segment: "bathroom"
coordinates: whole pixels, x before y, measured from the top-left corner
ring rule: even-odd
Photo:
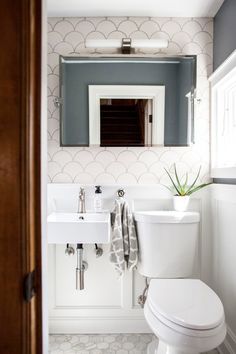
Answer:
[[[48,182],[48,199],[58,202],[57,211],[76,211],[78,207],[79,187],[85,187],[86,210],[94,210],[95,186],[101,185],[102,209],[113,211],[117,190],[123,189],[125,193],[124,198],[134,210],[169,210],[173,207],[170,193],[165,186],[171,185],[165,169],[173,171],[173,163],[182,177],[187,172],[193,180],[201,165],[200,183],[206,183],[211,181],[210,149],[209,140],[210,133],[209,78],[226,58],[224,46],[221,38],[220,29],[225,3],[215,19],[211,17],[180,18],[170,14],[163,17],[115,17],[111,16],[103,17],[64,17],[62,9],[61,17],[51,17],[60,11],[60,7],[55,8],[49,3],[48,34],[48,112]],[[161,146],[113,146],[97,147],[90,143],[91,147],[69,147],[66,138],[70,145],[72,137],[61,132],[59,127],[60,109],[54,107],[55,98],[59,93],[59,55],[66,57],[101,55],[106,56],[120,54],[119,48],[96,48],[96,40],[120,38],[136,39],[168,39],[168,47],[159,49],[155,48],[139,49],[134,53],[149,57],[161,55],[165,57],[183,55],[197,55],[196,83],[196,94],[194,106],[194,142],[185,147],[169,140],[165,130],[165,144]],[[52,244],[48,249],[49,295],[49,315],[50,349],[52,353],[72,351],[84,353],[140,353],[145,352],[150,330],[143,316],[143,310],[137,301],[145,287],[145,278],[136,271],[126,271],[121,278],[109,260],[110,244],[101,244],[103,255],[97,258],[94,245],[84,244],[83,256],[88,268],[84,273],[84,290],[76,290],[76,245],[73,244],[75,255],[69,256],[65,255],[65,244]],[[224,304],[229,327],[228,336],[222,351],[226,353],[234,338],[235,313],[232,313],[235,291],[227,280],[225,273],[234,274],[231,262],[233,256],[234,234],[234,224],[227,231],[227,236],[221,232],[229,218],[229,210],[233,221],[232,201],[235,186],[213,184],[191,196],[189,210],[198,211],[201,215],[200,230],[200,262],[199,277],[217,292]],[[115,84],[117,79],[114,68],[112,80],[104,78],[103,84]],[[95,48],[86,48],[87,40],[93,40]],[[63,108],[64,115],[69,114],[69,108]],[[99,78],[94,78],[93,85],[99,83]],[[77,334],[83,334],[91,336],[76,337]],[[236,342],[230,349],[235,352]],[[231,252],[231,258],[224,253]],[[64,91],[66,101],[67,86]],[[133,333],[133,342],[129,335]]]
[[[43,3],[42,19],[41,110],[41,233],[40,237],[41,247],[42,328],[39,335],[42,344],[41,351],[22,351],[22,353],[79,354],[185,354],[209,353],[236,354],[236,284],[235,269],[236,247],[236,160],[235,156],[236,136],[234,117],[236,72],[236,43],[235,28],[236,4],[234,0],[211,0],[103,1],[88,0],[77,3],[71,0],[48,0]],[[133,236],[136,245],[125,253],[124,228],[128,227],[128,243]],[[122,265],[115,247],[115,238],[120,236]],[[134,106],[139,115],[139,129],[134,124]],[[31,291],[27,303],[36,295]],[[9,349],[6,353],[16,353]]]
[[[49,0],[48,35],[48,191],[49,209],[62,212],[78,210],[79,191],[81,187],[85,189],[86,210],[94,211],[95,186],[101,186],[102,210],[113,211],[115,200],[122,198],[117,195],[118,190],[124,191],[124,197],[133,211],[164,210],[173,209],[171,192],[164,186],[170,186],[170,181],[165,169],[173,173],[173,164],[182,178],[187,172],[192,182],[201,167],[198,184],[211,182],[212,176],[216,178],[214,183],[191,195],[188,210],[200,212],[200,236],[199,267],[195,275],[215,290],[223,302],[228,328],[227,338],[218,350],[223,353],[236,353],[235,293],[236,286],[233,268],[235,249],[234,201],[235,186],[226,184],[228,176],[222,181],[224,174],[214,174],[212,167],[210,137],[215,132],[210,130],[210,85],[213,93],[214,80],[218,82],[217,74],[224,70],[222,64],[235,47],[226,48],[230,44],[221,39],[233,36],[233,32],[222,35],[222,26],[226,26],[228,12],[236,9],[228,0],[224,3],[209,1],[209,7],[215,14],[202,16],[175,17],[176,9],[164,16],[138,16],[130,10],[130,16],[111,16],[108,9],[102,16],[91,16],[79,9],[74,10],[87,16],[72,16],[72,9],[55,6]],[[67,134],[66,117],[72,114],[69,107],[55,104],[55,99],[62,93],[61,82],[65,82],[64,99],[73,106],[76,99],[75,86],[69,74],[70,57],[91,57],[125,57],[139,56],[147,58],[161,57],[196,56],[196,88],[194,100],[194,141],[176,141],[169,129],[169,121],[165,118],[164,141],[152,146],[117,146],[93,144],[90,137],[90,146],[75,146],[73,133]],[[126,271],[121,277],[110,260],[110,244],[100,244],[103,254],[97,258],[95,246],[84,242],[83,256],[86,266],[83,276],[84,290],[76,289],[76,243],[71,240],[73,254],[68,257],[65,244],[50,244],[48,250],[49,298],[49,353],[145,353],[148,342],[153,340],[150,329],[143,315],[143,309],[138,300],[145,290],[145,277],[136,270]],[[167,48],[144,48],[133,50],[131,54],[121,54],[120,48],[106,48],[104,43],[98,48],[100,40],[124,38],[168,40]],[[109,75],[103,74],[103,85],[120,83],[113,68],[111,80]],[[96,71],[93,80],[89,78],[94,86],[101,80]],[[83,75],[78,71],[72,70],[76,81]],[[66,57],[59,65],[59,55]],[[79,102],[72,112],[79,112]],[[131,74],[128,83],[133,84]],[[66,95],[71,85],[73,90]],[[230,229],[225,225],[230,221]],[[60,82],[59,71],[63,78]],[[170,91],[166,88],[166,97]]]

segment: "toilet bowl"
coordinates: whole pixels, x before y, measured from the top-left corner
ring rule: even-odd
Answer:
[[[214,349],[222,343],[226,334],[226,329],[223,306],[218,296],[208,286],[198,279],[151,279],[147,300],[144,309],[144,314],[147,322],[158,339],[149,345],[147,354],[195,354],[208,351]]]

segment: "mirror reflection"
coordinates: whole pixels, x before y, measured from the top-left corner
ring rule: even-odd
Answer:
[[[101,146],[151,146],[152,142],[152,99],[100,99],[100,136]]]

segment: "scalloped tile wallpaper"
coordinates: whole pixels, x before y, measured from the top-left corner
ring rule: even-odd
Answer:
[[[212,71],[213,23],[212,18],[153,18],[137,17],[121,18],[117,17],[107,18],[96,17],[98,18],[49,18],[48,23],[48,179],[49,183],[112,184],[128,185],[166,183],[166,176],[164,168],[171,168],[176,161],[180,173],[190,172],[191,178],[202,165],[201,180],[209,180],[209,87],[207,78]],[[96,53],[105,53],[85,48],[85,39],[90,38],[124,38],[122,37],[141,38],[168,38],[170,47],[158,51],[148,50],[144,54],[156,54],[165,53],[169,55],[190,54],[197,54],[197,95],[202,101],[196,105],[195,132],[196,143],[190,147],[119,148],[59,147],[59,111],[54,105],[53,100],[59,93],[59,55],[75,56]],[[106,54],[115,54],[115,51],[111,50]]]

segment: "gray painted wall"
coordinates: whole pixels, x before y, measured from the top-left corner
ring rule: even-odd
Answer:
[[[223,63],[223,62],[236,48],[236,0],[225,0],[222,6],[219,11],[215,17],[214,22],[214,42],[213,65],[215,71],[219,65]]]

